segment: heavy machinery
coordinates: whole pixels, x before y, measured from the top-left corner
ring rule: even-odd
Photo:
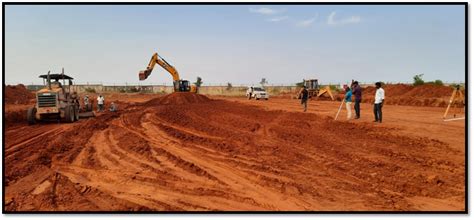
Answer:
[[[325,86],[325,87],[321,89],[318,82],[318,79],[306,79],[304,80],[303,81],[303,85],[305,86],[308,91],[308,98],[312,98],[315,97],[317,98],[323,95],[324,94],[328,94],[333,101],[334,99],[331,90],[329,86]],[[296,97],[301,100],[301,96],[300,92],[299,92]]]
[[[50,70],[46,75],[42,75],[38,76],[43,79],[45,87],[36,92],[36,103],[34,107],[30,107],[27,111],[27,120],[30,125],[36,123],[36,121],[50,119],[59,120],[70,123],[79,120],[79,108],[80,110],[79,98],[76,92],[72,90],[72,82],[73,78],[64,74],[64,68],[60,74],[50,74]],[[68,81],[68,86],[64,85],[66,80]],[[63,84],[59,81],[62,80]]]
[[[170,64],[160,56],[159,57],[158,53],[154,53],[147,67],[147,69],[139,72],[139,80],[146,80],[153,70],[154,66],[157,64],[164,68],[167,71],[172,75],[173,79],[174,92],[197,92],[197,88],[196,86],[191,84],[188,80],[184,80],[180,79],[177,69]]]

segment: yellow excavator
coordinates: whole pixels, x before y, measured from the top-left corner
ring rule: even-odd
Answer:
[[[139,80],[146,80],[153,70],[154,66],[157,64],[164,68],[167,71],[172,75],[173,79],[174,92],[192,92],[196,93],[197,92],[197,88],[196,86],[191,84],[188,80],[184,80],[180,79],[177,69],[170,64],[164,59],[156,53],[154,53],[147,67],[147,69],[139,72]]]

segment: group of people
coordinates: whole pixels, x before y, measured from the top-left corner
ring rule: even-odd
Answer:
[[[360,104],[362,100],[362,89],[357,81],[353,81],[350,87],[345,87],[345,95],[343,101],[345,103],[347,112],[347,120],[352,119],[352,100],[354,95],[354,105],[355,115],[354,119],[360,119]],[[374,103],[374,114],[375,118],[374,122],[382,123],[382,110],[383,104],[385,97],[385,93],[382,87],[381,81],[374,84],[376,88]],[[307,102],[309,98],[309,93],[305,86],[304,86],[300,93],[301,95],[301,103],[303,107],[303,111],[306,112],[307,110]]]
[[[99,112],[103,112],[104,110],[105,103],[105,99],[103,95],[102,97],[102,94],[98,94],[100,95],[97,98],[97,111]],[[87,110],[91,110],[93,109],[88,109],[90,105],[91,107],[92,105],[91,99],[90,101],[88,94],[84,98],[84,105],[86,109],[87,112]],[[109,111],[113,112],[117,111],[117,110],[116,106],[114,102],[111,102],[110,104]]]

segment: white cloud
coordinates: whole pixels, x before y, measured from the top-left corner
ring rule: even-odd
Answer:
[[[302,20],[302,21],[296,23],[296,26],[301,27],[307,27],[311,26],[317,19],[318,15],[317,13],[315,16],[311,18],[306,20]]]
[[[267,20],[267,21],[274,22],[279,22],[285,20],[289,18],[289,16],[284,16],[280,17],[276,17],[268,19]]]
[[[256,13],[264,15],[271,15],[276,14],[281,12],[281,11],[269,8],[261,7],[263,8],[256,8],[258,9],[252,8],[250,8],[249,11],[253,13]]]
[[[334,10],[328,17],[328,19],[327,24],[332,26],[339,25],[349,24],[354,23],[352,24],[359,23],[361,20],[360,16],[353,16],[339,20],[337,20],[335,19],[336,13]]]

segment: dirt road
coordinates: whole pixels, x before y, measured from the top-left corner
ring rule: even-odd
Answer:
[[[373,105],[368,103],[361,103],[361,118],[357,120],[352,120],[349,122],[360,124],[369,124],[394,130],[401,134],[417,137],[424,137],[432,139],[436,139],[448,143],[451,147],[464,152],[465,146],[465,120],[460,120],[445,122],[442,119],[446,109],[445,107],[400,106],[398,105],[384,105],[383,110],[383,124],[372,123],[374,119],[373,110]],[[242,97],[234,98],[226,97],[225,100],[234,101],[245,104],[259,106],[268,110],[282,110],[292,112],[302,112],[302,108],[299,100],[288,98],[272,98],[266,101],[262,101],[248,100]],[[329,117],[334,118],[341,103],[338,101],[311,101],[308,102],[308,108],[307,112]],[[337,120],[342,121],[346,121],[346,112],[344,105]],[[451,109],[450,113],[457,113],[462,113],[461,109]],[[355,115],[354,108],[351,115]],[[449,113],[448,117],[454,117]],[[214,97],[218,99],[221,97]]]
[[[210,98],[199,95],[177,93],[139,103],[123,102],[121,112],[105,113],[96,118],[83,120],[76,124],[48,124],[29,126],[18,124],[7,127],[5,138],[6,190],[6,209],[11,211],[20,210],[251,210],[327,210],[464,210],[464,123],[456,122],[446,125],[433,121],[438,112],[431,108],[384,106],[384,124],[372,124],[368,105],[363,105],[363,120],[353,122],[335,121],[328,117],[334,113],[339,103],[331,102],[309,103],[310,113],[300,113],[297,100],[272,99],[266,102],[258,102],[237,98],[232,99]],[[445,125],[447,134],[441,134]]]

